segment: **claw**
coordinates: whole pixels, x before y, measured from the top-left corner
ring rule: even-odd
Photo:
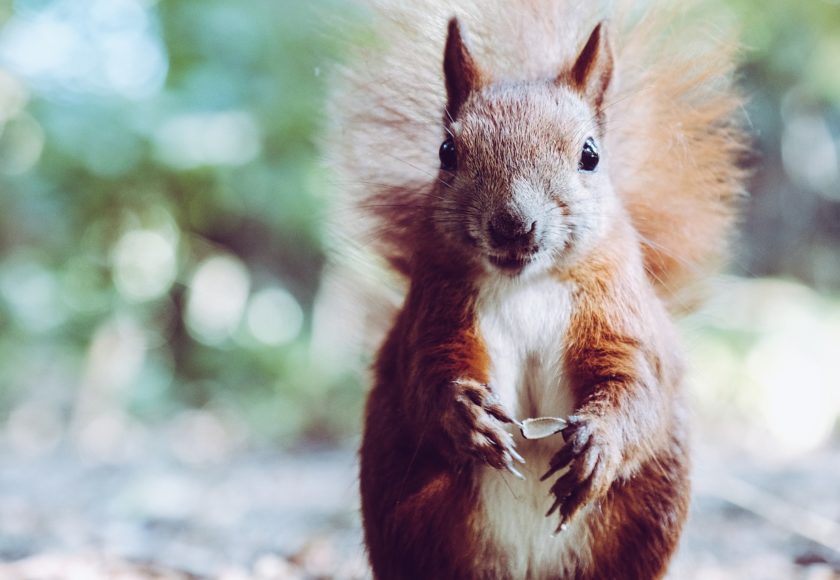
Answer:
[[[558,525],[554,532],[555,536],[566,530],[568,526],[567,522],[561,517],[560,523]]]
[[[555,498],[555,499],[552,505],[548,511],[546,512],[545,517],[549,517],[559,508],[562,503],[562,502],[559,498]]]
[[[554,462],[550,465],[548,470],[543,475],[540,480],[543,481],[547,480],[558,472],[570,466],[572,460],[566,460],[562,461]]]
[[[520,463],[524,465],[526,462],[525,460],[517,450],[511,445],[509,448],[509,451],[513,458]]]
[[[499,421],[506,424],[513,423],[513,419],[512,419],[505,413],[503,409],[492,406],[486,408],[486,411],[493,417]]]
[[[508,461],[505,466],[508,471],[512,473],[515,477],[524,481],[526,479],[524,475],[519,471],[515,468],[512,462]]]
[[[539,478],[542,483],[551,477],[562,468],[556,466],[552,464],[546,472]]]
[[[539,480],[544,481],[568,465],[573,461],[575,453],[573,449],[569,446],[567,446],[558,453],[558,455],[553,458],[547,471]]]

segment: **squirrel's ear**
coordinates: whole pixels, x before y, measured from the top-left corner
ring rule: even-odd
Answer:
[[[613,74],[614,62],[612,51],[606,32],[604,22],[600,22],[594,29],[572,68],[571,79],[572,84],[592,105],[596,110],[600,110],[606,92],[609,86]]]
[[[448,25],[448,34],[444,54],[443,69],[447,92],[447,115],[450,120],[454,119],[471,92],[479,88],[482,83],[482,76],[464,40],[458,18],[452,18]]]

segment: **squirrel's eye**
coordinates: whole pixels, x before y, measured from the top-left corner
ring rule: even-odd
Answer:
[[[586,140],[583,148],[579,162],[578,167],[581,171],[591,172],[595,170],[599,162],[599,155],[597,146],[591,137]]]
[[[451,137],[445,140],[440,147],[439,152],[439,156],[441,164],[441,169],[448,171],[454,171],[457,166],[457,158],[455,144]]]

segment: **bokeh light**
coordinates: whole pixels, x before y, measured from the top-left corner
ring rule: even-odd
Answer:
[[[76,2],[72,0],[56,0],[49,2],[32,3],[20,10],[5,26],[0,34],[0,62],[52,95],[71,93],[81,97],[84,93],[113,94],[132,99],[146,98],[160,91],[166,76],[168,62],[164,48],[157,33],[158,25],[149,6],[137,0],[92,0],[88,2]]]
[[[231,337],[238,327],[246,306],[250,285],[250,277],[247,270],[240,260],[228,255],[220,255],[209,258],[199,265],[191,280],[186,313],[186,321],[191,334],[198,340],[206,344],[217,345]]]
[[[25,113],[21,113],[5,122],[0,135],[0,172],[10,175],[16,175],[24,173],[31,169],[38,161],[43,150],[45,137],[43,130],[37,120]]]
[[[248,306],[247,319],[248,328],[253,336],[261,343],[271,346],[278,346],[289,342],[297,338],[302,329],[304,319],[302,309],[292,295],[287,291],[278,287],[262,289],[254,294]]]
[[[0,127],[8,120],[18,115],[26,105],[29,99],[29,94],[26,86],[22,82],[7,71],[0,68]]]
[[[247,112],[237,111],[228,111],[219,113],[179,115],[165,122],[156,133],[156,145],[159,158],[174,167],[182,169],[188,169],[205,165],[243,165],[255,159],[260,152],[260,138],[256,122]]]
[[[692,339],[690,351],[693,356],[694,395],[705,412],[712,415],[724,414],[741,425],[742,442],[761,453],[783,458],[796,457],[815,449],[827,441],[835,429],[840,412],[840,389],[836,388],[837,381],[827,370],[835,366],[840,352],[840,303],[822,297],[803,285],[778,281],[747,281],[731,279],[721,282],[721,295],[698,316],[701,326],[687,332]]]
[[[21,253],[7,258],[0,274],[0,292],[11,308],[12,316],[27,330],[34,333],[41,333],[55,328],[64,321],[65,313],[58,294],[59,289],[54,273],[35,256]]]
[[[114,268],[114,281],[121,294],[130,301],[141,301],[159,298],[167,292],[175,279],[177,268],[176,256],[177,248],[172,241],[160,233],[152,230],[132,230],[123,235],[115,246],[113,258]]]

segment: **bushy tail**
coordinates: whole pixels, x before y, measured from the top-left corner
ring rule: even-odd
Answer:
[[[337,227],[345,245],[349,240],[385,258],[396,271],[404,273],[411,248],[407,240],[408,226],[416,220],[437,170],[445,92],[441,63],[447,20],[456,15],[469,32],[474,55],[482,67],[498,79],[551,78],[573,62],[593,26],[606,16],[616,56],[616,76],[605,103],[612,178],[644,243],[647,271],[663,298],[673,305],[684,300],[684,291],[713,271],[723,256],[746,175],[739,165],[746,141],[738,122],[741,100],[733,85],[733,42],[721,39],[686,7],[650,6],[641,12],[620,2],[608,6],[584,0],[368,0],[378,38],[367,46],[354,48],[350,64],[338,71],[330,104],[331,128],[327,137],[327,156],[340,191]]]

